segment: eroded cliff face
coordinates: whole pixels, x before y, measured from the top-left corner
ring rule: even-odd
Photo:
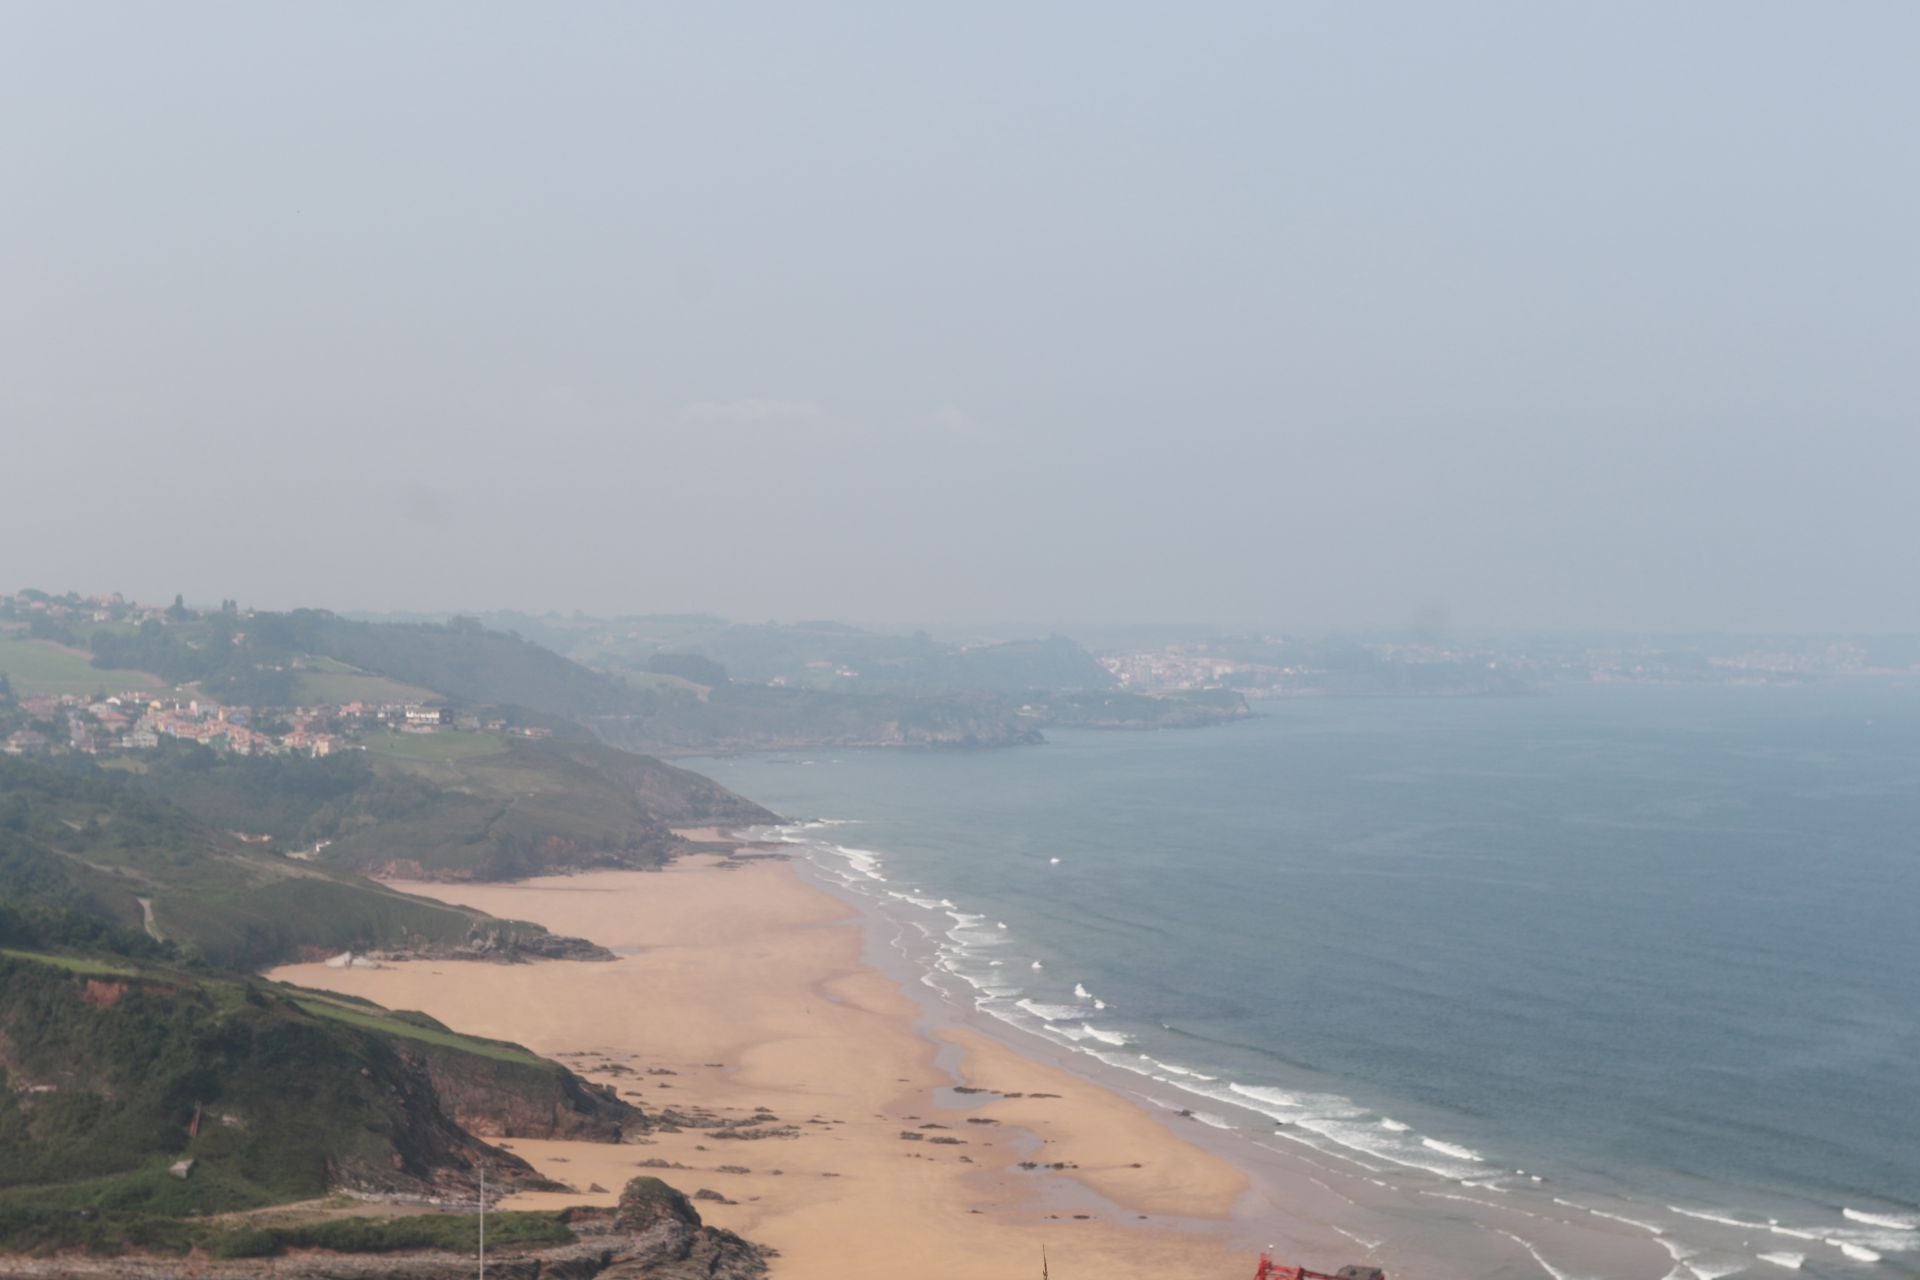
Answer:
[[[551,1062],[520,1062],[443,1049],[424,1042],[410,1043],[401,1051],[420,1065],[430,1080],[441,1105],[461,1128],[481,1137],[555,1139],[616,1143],[650,1128],[648,1117],[638,1108],[620,1098],[615,1088],[586,1081],[567,1069]]]

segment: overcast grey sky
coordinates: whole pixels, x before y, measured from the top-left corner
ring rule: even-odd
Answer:
[[[1920,629],[1920,73],[1920,7],[1909,3],[1479,4],[84,4],[5,2],[0,17],[0,584],[342,608],[710,609],[742,618],[1212,620],[1303,627],[1394,622],[1441,607],[1461,626]]]

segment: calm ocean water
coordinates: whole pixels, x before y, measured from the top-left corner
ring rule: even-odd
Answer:
[[[1308,1144],[1399,1177],[1453,1182],[1628,1219],[1658,1233],[1683,1277],[1798,1267],[1815,1274],[1895,1275],[1920,1269],[1920,686],[1862,682],[1795,689],[1578,687],[1537,699],[1296,701],[1237,727],[1156,734],[1056,733],[1045,747],[977,753],[823,752],[689,762],[790,817],[836,820],[787,834],[841,883],[919,921],[945,989],[995,1016],[1172,1090],[1210,1123]]]

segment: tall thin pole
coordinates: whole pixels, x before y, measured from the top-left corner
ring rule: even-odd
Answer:
[[[485,1167],[482,1161],[480,1168],[478,1246],[479,1280],[485,1280],[485,1223],[486,1201]]]

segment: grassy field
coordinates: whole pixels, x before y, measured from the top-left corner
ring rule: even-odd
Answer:
[[[295,997],[295,1004],[310,1013],[390,1035],[396,1035],[503,1061],[542,1066],[545,1061],[530,1053],[517,1051],[502,1045],[404,1021],[371,1011],[357,1009],[322,999],[302,995]]]
[[[214,1258],[230,1259],[274,1256],[289,1248],[316,1248],[348,1253],[375,1253],[408,1250],[434,1249],[473,1254],[480,1240],[477,1215],[419,1214],[392,1218],[342,1217],[324,1221],[208,1231],[200,1242]],[[513,1244],[555,1244],[571,1242],[576,1236],[554,1213],[511,1211],[490,1214],[486,1223],[489,1246]]]
[[[19,950],[8,948],[0,948],[0,955],[12,958],[50,965],[84,975],[138,976],[138,970],[89,958]]]
[[[294,697],[302,703],[342,704],[356,701],[370,703],[414,703],[434,701],[437,696],[430,690],[362,671],[333,659],[322,657],[310,657],[303,660],[307,665],[295,675]]]
[[[631,688],[646,691],[677,691],[692,694],[704,699],[709,691],[706,687],[677,676],[622,668],[609,670],[610,674]]]
[[[23,696],[73,694],[85,696],[103,690],[115,692],[131,688],[158,688],[162,682],[142,672],[98,670],[92,667],[86,654],[51,642],[16,636],[0,636],[0,672],[6,675],[17,694]]]
[[[397,760],[427,763],[448,763],[503,754],[507,749],[507,741],[502,735],[473,731],[443,730],[429,734],[377,732],[360,741],[369,754]]]

